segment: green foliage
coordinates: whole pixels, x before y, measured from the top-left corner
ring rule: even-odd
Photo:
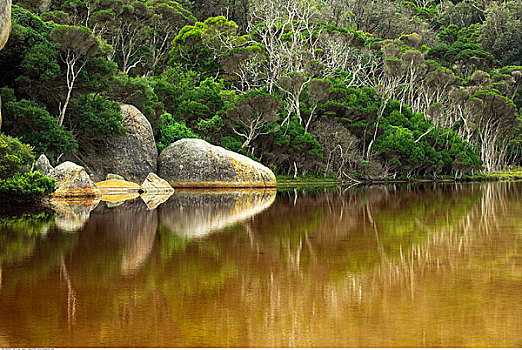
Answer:
[[[17,102],[14,98],[14,92],[10,89],[1,89],[0,94],[4,103],[4,115],[5,122],[3,126],[4,131],[12,135],[17,135],[21,141],[34,145],[34,152],[37,154],[44,154],[57,158],[60,154],[74,150],[77,146],[74,136],[62,126],[58,126],[56,118],[50,115],[48,111],[34,102],[23,99]]]
[[[32,152],[32,146],[22,143],[17,139],[0,133],[0,178],[4,179],[9,178],[23,171],[28,171],[31,165],[34,160],[34,156]]]
[[[215,115],[215,116],[207,120],[203,119],[198,122],[194,127],[194,128],[198,133],[198,134],[210,136],[211,134],[216,133],[221,131],[224,125],[224,123],[220,115]]]
[[[242,141],[236,137],[232,136],[226,136],[222,138],[221,137],[220,144],[221,146],[226,149],[231,151],[240,153],[242,150]]]
[[[286,146],[293,150],[293,152],[305,152],[310,155],[322,158],[322,148],[315,136],[310,133],[304,131],[304,128],[294,117],[288,124],[288,125],[275,132],[275,144],[281,146]]]
[[[467,173],[473,170],[481,170],[481,161],[470,145],[462,140],[453,130],[434,127],[431,122],[427,121],[422,114],[415,114],[407,107],[402,109],[399,102],[393,100],[387,105],[381,124],[382,134],[375,140],[375,150],[381,153],[390,169],[400,174],[415,175],[436,175],[440,173]]]
[[[180,96],[186,91],[194,89],[199,85],[200,79],[200,75],[198,72],[190,70],[184,70],[181,65],[175,64],[167,69],[166,72],[154,78],[151,82],[154,93],[156,94],[166,110],[173,113],[177,107],[180,100]]]
[[[159,152],[160,152],[174,142],[184,138],[199,138],[199,136],[193,132],[190,128],[187,127],[183,121],[176,121],[170,113],[164,113],[161,117],[161,126],[159,130],[159,141],[156,142]]]
[[[101,42],[97,37],[93,35],[91,30],[87,27],[83,27],[63,25],[58,25],[52,29],[49,35],[51,39],[56,43],[61,50],[70,52],[82,57],[83,55],[91,56],[100,52],[105,54],[110,48],[103,46]]]
[[[237,24],[228,20],[222,16],[210,17],[203,22],[197,22],[193,25],[183,27],[173,41],[173,47],[170,53],[172,57],[168,64],[182,63],[187,68],[204,72],[214,72],[217,68],[217,62],[214,60],[225,51],[223,45],[223,40],[227,41],[231,38],[235,36],[238,28]]]
[[[453,69],[463,77],[478,69],[487,70],[491,69],[497,65],[495,58],[491,53],[483,49],[479,41],[479,30],[480,26],[477,23],[468,27],[457,30],[457,26],[449,26],[442,31],[439,35],[440,40],[447,41],[448,45],[441,45],[433,47],[427,53],[426,58],[430,60],[435,60],[447,67]]]
[[[12,196],[40,196],[45,194],[49,194],[55,190],[55,180],[46,177],[37,172],[33,173],[27,172],[34,161],[34,156],[32,153],[32,147],[22,143],[17,139],[0,133],[0,199]]]
[[[500,61],[502,65],[522,65],[522,0],[514,0],[499,4],[492,1],[486,10],[486,18],[480,30],[480,38],[483,49],[488,50]]]
[[[102,95],[92,93],[85,96],[78,101],[77,110],[77,114],[79,117],[76,122],[76,126],[80,128],[81,132],[81,137],[88,138],[102,138],[106,135],[110,135],[125,134],[125,128],[121,125],[122,117],[120,105],[117,102],[111,101]]]
[[[57,187],[54,179],[51,179],[37,172],[31,173],[17,174],[9,178],[4,179],[0,179],[0,195],[5,196],[38,196],[47,195],[55,191]]]
[[[154,128],[160,122],[159,117],[164,107],[160,101],[154,89],[155,83],[152,79],[139,77],[130,77],[124,74],[119,74],[111,82],[112,89],[107,93],[108,98],[123,103],[131,104],[140,110],[147,118]]]

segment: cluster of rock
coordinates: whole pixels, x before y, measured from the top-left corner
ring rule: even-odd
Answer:
[[[114,195],[145,192],[146,193],[157,193],[174,192],[173,188],[164,180],[160,178],[154,173],[149,173],[141,185],[125,180],[122,176],[114,174],[107,174],[106,180],[96,183],[91,180],[84,167],[78,165],[72,162],[67,161],[53,168],[45,155],[41,155],[38,159],[35,165],[35,169],[45,175],[56,180],[58,188],[52,195],[54,197],[97,197],[103,195]]]
[[[183,139],[173,143],[158,155],[151,125],[145,116],[133,105],[121,104],[123,119],[122,124],[127,131],[125,135],[109,137],[100,144],[81,145],[82,161],[86,167],[67,161],[54,168],[43,154],[34,165],[43,174],[56,179],[59,187],[53,196],[70,197],[88,197],[108,194],[112,195],[137,192],[156,193],[172,191],[172,187],[209,188],[231,188],[276,187],[276,177],[270,169],[238,153],[232,152],[198,139]],[[138,185],[144,179],[142,184]]]

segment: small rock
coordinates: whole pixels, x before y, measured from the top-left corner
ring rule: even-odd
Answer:
[[[173,192],[174,190],[167,181],[161,178],[157,175],[153,173],[149,173],[147,177],[141,186],[142,190],[148,193],[158,193]]]
[[[59,186],[58,190],[53,193],[52,196],[59,197],[96,197],[101,195],[101,191],[97,187],[91,180],[89,176],[83,167],[68,161],[57,166],[50,172],[48,176],[55,179],[58,186]]]
[[[51,165],[50,162],[47,157],[43,154],[42,154],[37,160],[35,164],[35,170],[39,171],[41,174],[47,176],[54,169]]]
[[[105,180],[121,180],[126,181],[124,177],[116,174],[108,173],[106,176]]]

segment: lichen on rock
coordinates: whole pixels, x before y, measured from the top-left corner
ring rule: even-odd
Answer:
[[[243,155],[229,151],[221,147],[212,145],[203,140],[195,139],[183,139],[171,144],[160,154],[157,173],[174,187],[201,187],[205,188],[212,187],[220,188],[249,187],[276,187],[276,178],[272,171],[265,166]]]
[[[69,161],[67,161],[57,166],[50,172],[48,176],[55,179],[59,188],[51,195],[55,197],[96,197],[101,196],[101,191],[91,180],[89,176],[83,167]]]
[[[157,175],[153,173],[149,173],[147,177],[141,186],[142,190],[147,193],[158,193],[173,192],[174,190],[167,181],[161,178]]]

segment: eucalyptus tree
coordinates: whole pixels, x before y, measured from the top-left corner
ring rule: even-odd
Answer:
[[[298,1],[286,0],[265,0],[254,3],[249,22],[249,30],[254,40],[260,43],[264,49],[267,57],[265,70],[267,90],[270,94],[277,88],[277,83],[283,75],[294,72],[303,74],[308,69],[309,62],[317,59],[319,38],[321,30],[320,21],[320,12],[315,1],[309,0]]]
[[[486,9],[486,18],[483,24],[480,28],[480,38],[483,49],[491,52],[504,65],[522,65],[522,0],[515,0],[498,3],[492,1]]]
[[[146,30],[148,34],[148,39],[147,44],[149,51],[149,57],[147,61],[147,69],[145,75],[152,76],[157,72],[165,72],[168,54],[172,47],[172,43],[180,29],[184,26],[194,22],[195,20],[191,13],[174,1],[156,0],[148,4],[153,13],[152,17]]]
[[[148,21],[152,18],[153,14],[150,8],[144,3],[137,1],[127,4],[114,0],[107,0],[102,4],[106,7],[95,12],[89,22],[95,33],[103,38],[113,47],[113,51],[106,56],[111,61],[116,61],[123,72],[128,73],[132,69],[144,64],[147,52],[145,46],[148,36],[146,29]]]
[[[50,33],[50,37],[58,46],[61,52],[61,57],[66,66],[66,71],[65,78],[67,91],[64,99],[60,106],[59,120],[58,125],[63,125],[64,120],[67,108],[71,98],[72,91],[79,76],[87,63],[88,56],[89,57],[111,49],[102,43],[101,40],[92,34],[92,32],[88,27],[68,26],[61,25],[54,28]]]
[[[239,96],[234,108],[230,109],[226,112],[227,120],[228,124],[234,133],[245,139],[241,147],[246,150],[258,136],[268,134],[274,131],[277,125],[274,125],[279,118],[278,113],[281,107],[279,102],[274,96],[257,91],[252,91],[243,95]]]
[[[236,36],[238,27],[236,23],[227,19],[223,16],[207,18],[204,22],[197,22],[193,25],[188,25],[182,28],[178,34],[174,39],[172,48],[170,51],[171,59],[168,63],[175,64],[182,64],[185,68],[203,72],[207,74],[214,74],[219,73],[219,62],[218,58],[238,45],[241,44],[244,38]]]
[[[489,172],[497,170],[505,164],[510,141],[516,136],[515,132],[520,126],[520,120],[517,119],[517,111],[514,103],[494,90],[479,90],[472,95],[468,102],[470,111],[474,117],[474,122],[476,126],[475,133],[477,138],[476,142],[479,149],[481,158],[484,163],[485,169]]]

